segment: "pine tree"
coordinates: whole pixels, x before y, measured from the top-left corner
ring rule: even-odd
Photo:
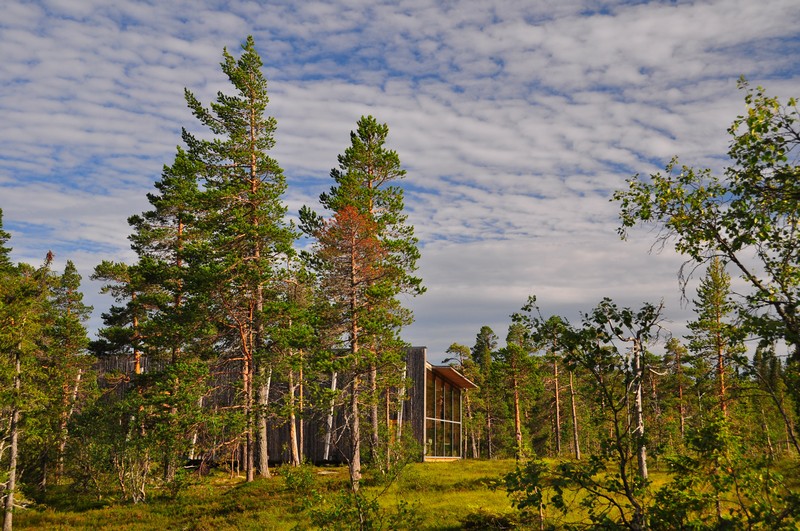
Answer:
[[[42,353],[41,337],[48,309],[48,298],[50,291],[50,265],[54,256],[48,252],[43,265],[37,268],[22,263],[15,267],[10,265],[9,249],[2,246],[0,277],[0,351],[3,355],[0,371],[3,381],[0,396],[0,408],[8,417],[3,419],[0,445],[8,450],[8,462],[4,509],[3,531],[12,531],[13,517],[19,470],[20,454],[20,434],[27,417],[44,407],[44,399],[38,390],[42,380],[42,369],[40,361]],[[0,225],[0,245],[8,240]]]
[[[164,167],[161,179],[155,183],[156,193],[146,194],[153,209],[127,219],[134,231],[129,237],[138,256],[137,266],[143,283],[148,286],[144,302],[150,307],[147,331],[143,332],[154,350],[152,354],[167,358],[173,365],[185,356],[202,356],[201,352],[185,352],[199,349],[209,334],[207,315],[203,313],[204,302],[193,283],[195,278],[187,266],[189,251],[202,245],[203,235],[198,226],[203,214],[199,204],[198,176],[201,166],[179,147],[173,165]]]
[[[11,236],[8,232],[3,229],[3,212],[1,207],[0,209],[0,272],[9,270],[13,265],[10,258],[11,248],[6,246]]]
[[[146,285],[143,281],[138,266],[105,260],[96,266],[91,279],[105,282],[101,288],[101,293],[111,295],[115,302],[102,316],[105,326],[98,331],[99,339],[90,343],[90,348],[96,356],[121,355],[130,356],[133,364],[133,374],[141,374],[143,358],[147,338],[141,333],[148,316],[148,309],[145,304],[148,298],[145,294]]]
[[[237,354],[230,356],[240,361],[243,387],[241,404],[245,419],[244,441],[247,481],[253,481],[257,456],[260,476],[269,475],[264,411],[254,405],[265,401],[268,390],[269,361],[267,357],[268,317],[265,313],[265,301],[278,299],[278,281],[280,268],[296,236],[284,219],[286,208],[280,199],[287,186],[282,170],[276,161],[267,154],[274,145],[275,119],[265,114],[268,101],[267,82],[262,72],[262,62],[252,37],[248,37],[242,47],[242,53],[237,60],[225,49],[223,55],[222,70],[235,90],[234,96],[219,93],[215,102],[206,109],[189,90],[185,91],[187,103],[197,119],[217,137],[213,140],[202,140],[184,130],[183,137],[194,163],[199,164],[203,182],[203,192],[199,202],[205,214],[199,227],[209,236],[203,245],[193,250],[191,265],[195,272],[202,272],[203,290],[221,333],[227,333],[227,342]]]
[[[494,434],[493,425],[493,417],[496,413],[495,405],[498,401],[498,390],[494,384],[492,370],[493,354],[497,347],[498,338],[489,326],[482,326],[476,337],[475,343],[471,350],[472,359],[480,368],[480,378],[475,382],[479,388],[483,408],[484,432],[486,452],[485,456],[490,459],[493,457]]]
[[[317,239],[316,266],[321,279],[323,293],[327,289],[350,301],[344,322],[330,323],[334,328],[343,326],[351,363],[348,369],[352,377],[349,385],[351,416],[360,415],[359,401],[364,397],[360,372],[366,364],[370,430],[370,453],[373,464],[381,466],[379,398],[388,392],[388,384],[379,386],[379,367],[385,367],[384,378],[389,378],[398,372],[405,347],[399,336],[400,329],[412,321],[412,313],[401,305],[398,296],[403,293],[417,295],[424,292],[420,279],[413,275],[419,255],[413,226],[406,224],[402,189],[392,183],[406,176],[396,152],[385,148],[388,126],[370,116],[359,119],[356,131],[351,132],[351,145],[338,157],[339,167],[332,170],[331,175],[336,184],[320,196],[320,204],[334,214],[332,221],[326,221],[305,206],[301,211],[301,227],[309,235]],[[360,474],[360,419],[351,418],[351,476],[353,489],[357,491]],[[350,272],[340,269],[349,262]]]
[[[496,359],[500,367],[501,377],[504,388],[510,389],[513,413],[513,427],[515,448],[514,453],[516,459],[521,460],[525,455],[527,446],[523,438],[523,428],[522,423],[523,409],[534,397],[536,390],[536,380],[537,368],[533,359],[530,355],[533,348],[528,331],[522,323],[514,323],[509,326],[506,342],[506,347],[498,351]]]
[[[83,303],[83,295],[80,289],[81,277],[72,261],[68,260],[63,273],[55,281],[51,297],[49,325],[45,332],[48,339],[48,346],[46,353],[49,381],[53,385],[55,395],[52,399],[55,407],[51,408],[57,414],[54,427],[55,441],[55,457],[56,463],[55,480],[58,484],[64,472],[64,457],[68,436],[68,424],[77,406],[81,390],[85,383],[85,375],[91,368],[91,358],[85,354],[89,342],[85,324],[89,318],[93,308]]]
[[[478,447],[478,434],[482,425],[476,417],[475,410],[477,406],[473,390],[465,390],[464,399],[464,403],[466,418],[464,422],[464,429],[466,432],[469,443],[472,458],[478,459],[480,455]],[[473,382],[478,381],[480,375],[477,364],[471,358],[471,350],[465,345],[453,343],[448,348],[446,353],[456,357],[446,359],[445,362],[455,363],[456,368],[469,379]],[[462,455],[466,456],[468,452],[464,451]],[[465,439],[464,443],[466,446],[467,442]]]
[[[718,257],[711,261],[705,277],[701,282],[697,292],[698,298],[693,302],[698,319],[688,324],[689,329],[693,332],[689,337],[689,349],[698,357],[711,363],[714,368],[714,379],[719,410],[723,417],[727,416],[729,397],[729,386],[730,364],[736,356],[744,352],[739,330],[734,325],[728,322],[734,310],[734,306],[730,299],[730,276],[726,273],[724,264]]]

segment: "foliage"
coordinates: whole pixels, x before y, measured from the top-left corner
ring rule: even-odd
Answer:
[[[216,471],[190,485],[175,498],[162,496],[156,490],[144,503],[136,504],[113,502],[106,498],[100,503],[92,493],[68,492],[56,488],[36,507],[18,514],[17,525],[18,529],[205,529],[218,531],[240,529],[272,529],[281,530],[318,528],[311,521],[312,507],[303,508],[299,499],[307,495],[309,487],[322,498],[318,503],[322,512],[340,501],[338,494],[347,490],[348,474],[346,467],[318,467],[304,465],[300,467],[281,467],[274,477],[245,484],[238,478],[232,479],[226,471]],[[374,529],[461,529],[466,522],[488,521],[489,515],[498,521],[519,522],[504,493],[491,490],[490,485],[501,473],[513,469],[514,461],[471,460],[446,463],[414,463],[406,469],[398,482],[389,487],[364,485],[362,495],[370,499],[377,497],[379,506],[373,522]],[[407,478],[420,488],[399,489]],[[287,481],[296,472],[301,477]]]
[[[305,206],[300,210],[301,230],[315,240],[311,252],[305,254],[308,264],[317,274],[320,297],[329,301],[320,323],[322,363],[346,376],[345,393],[339,395],[348,400],[347,415],[349,438],[347,459],[350,464],[352,490],[358,492],[361,476],[361,439],[367,438],[370,463],[386,472],[392,465],[386,437],[381,437],[381,422],[390,414],[392,389],[402,389],[406,384],[398,378],[406,345],[400,338],[400,329],[413,321],[412,313],[399,301],[399,294],[419,295],[425,291],[420,278],[413,275],[420,255],[412,226],[407,224],[404,209],[403,190],[393,183],[406,176],[396,152],[385,147],[389,129],[371,116],[365,116],[358,121],[356,130],[350,133],[351,145],[338,157],[339,167],[330,171],[335,183],[328,192],[320,195],[320,204],[332,212],[332,218],[326,219]],[[362,435],[362,418],[369,423],[368,438]],[[379,415],[379,404],[385,400],[385,414]]]
[[[742,439],[733,433],[728,422],[720,416],[715,420],[693,431],[687,438],[688,451],[669,460],[672,480],[656,492],[654,506],[651,512],[653,527],[667,529],[683,528],[700,529],[795,529],[798,523],[798,495],[790,491],[774,464],[764,457],[750,454],[742,443]]]
[[[752,289],[741,301],[740,312],[750,332],[765,338],[785,340],[794,350],[794,357],[800,356],[800,316],[796,311],[800,298],[800,249],[797,245],[797,221],[800,216],[800,167],[795,162],[800,145],[800,116],[795,98],[784,104],[774,97],[767,96],[762,88],[751,89],[743,79],[739,87],[746,91],[747,112],[735,120],[727,132],[732,136],[728,155],[731,161],[721,178],[707,169],[696,170],[687,166],[679,167],[676,159],[669,164],[664,172],[651,175],[649,180],[636,176],[628,180],[628,189],[614,193],[614,199],[620,203],[621,235],[625,237],[629,229],[640,223],[654,223],[662,229],[660,239],[665,242],[674,239],[676,249],[698,264],[719,256],[733,265]]]

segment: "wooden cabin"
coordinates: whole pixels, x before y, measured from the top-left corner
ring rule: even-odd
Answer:
[[[408,421],[415,438],[423,449],[422,460],[446,460],[463,458],[465,454],[465,434],[463,426],[464,415],[464,392],[477,386],[451,366],[435,366],[427,361],[427,347],[413,347],[408,350],[407,363],[408,377],[410,381],[408,393],[410,398],[404,403],[404,410],[408,411]]]
[[[452,367],[433,365],[427,361],[427,347],[410,347],[403,370],[407,388],[394,391],[391,420],[395,438],[410,432],[420,451],[419,460],[448,460],[459,459],[465,456],[464,407],[464,392],[477,386]],[[348,424],[342,406],[334,406],[325,410],[307,411],[300,416],[301,444],[299,452],[306,460],[316,463],[343,463],[348,443]],[[213,393],[203,398],[204,407],[226,407],[235,404],[238,386],[239,362],[221,360],[212,372]],[[290,430],[285,418],[271,417],[269,421],[268,443],[270,462],[282,463],[292,460],[289,448]],[[111,356],[100,359],[96,365],[102,383],[106,375],[111,373],[131,375],[134,371],[130,356]],[[285,384],[274,383],[270,389],[270,402],[279,403],[286,392]],[[140,361],[144,373],[159,370],[165,364],[158,360],[148,361],[144,355]],[[337,389],[337,375],[331,375],[331,380],[320,384]],[[339,374],[338,381],[339,389],[347,380]],[[116,395],[121,396],[125,389],[116,386]]]

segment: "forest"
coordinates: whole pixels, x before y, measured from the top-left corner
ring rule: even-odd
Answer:
[[[402,301],[426,292],[417,270],[419,243],[405,214],[400,155],[387,146],[389,127],[371,116],[361,117],[330,175],[331,187],[293,223],[282,200],[288,186],[280,164],[270,156],[277,121],[268,115],[267,81],[252,37],[246,39],[237,58],[224,49],[221,67],[232,89],[206,106],[187,88],[184,97],[204,135],[183,130],[181,144],[147,197],[151,209],[128,218],[135,263],[102,261],[91,275],[115,301],[93,341],[85,328],[92,309],[83,302],[80,276],[72,262],[55,272],[50,251],[37,264],[13,263],[11,235],[0,226],[0,460],[4,531],[12,530],[17,515],[45,509],[54,492],[96,501],[103,506],[140,506],[180,496],[223,475],[243,484],[280,481],[316,516],[307,525],[331,529],[419,528],[413,506],[381,507],[375,486],[397,484],[425,451],[402,430],[398,412],[408,386],[402,329],[414,320]],[[482,326],[471,344],[451,344],[446,362],[478,386],[463,394],[461,455],[470,460],[506,463],[484,489],[503,492],[516,511],[505,523],[492,520],[495,529],[796,529],[800,522],[800,445],[796,429],[800,411],[800,164],[800,116],[795,99],[783,102],[741,80],[746,110],[731,124],[728,164],[721,175],[671,161],[662,173],[633,177],[610,199],[619,206],[620,238],[642,226],[655,227],[654,248],[672,244],[686,260],[678,275],[693,313],[686,337],[672,337],[664,326],[663,305],[651,301],[630,309],[605,298],[574,322],[549,312],[532,293],[501,332]],[[310,477],[331,463],[309,463],[303,451],[309,440],[322,438],[335,449],[346,475],[337,494],[314,499]],[[278,429],[286,443],[276,451],[271,439]],[[470,528],[490,528],[489,519]]]

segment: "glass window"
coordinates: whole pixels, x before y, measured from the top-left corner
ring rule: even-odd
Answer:
[[[444,401],[445,397],[444,392],[444,381],[438,378],[436,378],[437,403],[436,408],[436,417],[440,419],[444,418]]]
[[[435,412],[436,397],[435,394],[435,378],[432,371],[426,371],[426,416],[431,418],[436,417]]]
[[[440,457],[460,457],[462,453],[462,428],[461,423],[462,417],[461,390],[431,371],[426,371],[426,401],[425,408],[426,418],[425,455]]]
[[[436,435],[435,433],[436,449],[434,455],[439,456],[444,456],[448,455],[444,452],[445,444],[445,435],[444,422],[439,420],[436,424]]]
[[[429,417],[426,421],[425,454],[428,455],[436,455],[434,446],[433,446],[435,438],[435,421]]]
[[[452,457],[460,457],[461,455],[462,444],[461,435],[461,424],[453,423],[453,448]]]
[[[452,420],[452,388],[450,384],[446,382],[443,383],[444,389],[444,409],[442,418],[446,420]]]

